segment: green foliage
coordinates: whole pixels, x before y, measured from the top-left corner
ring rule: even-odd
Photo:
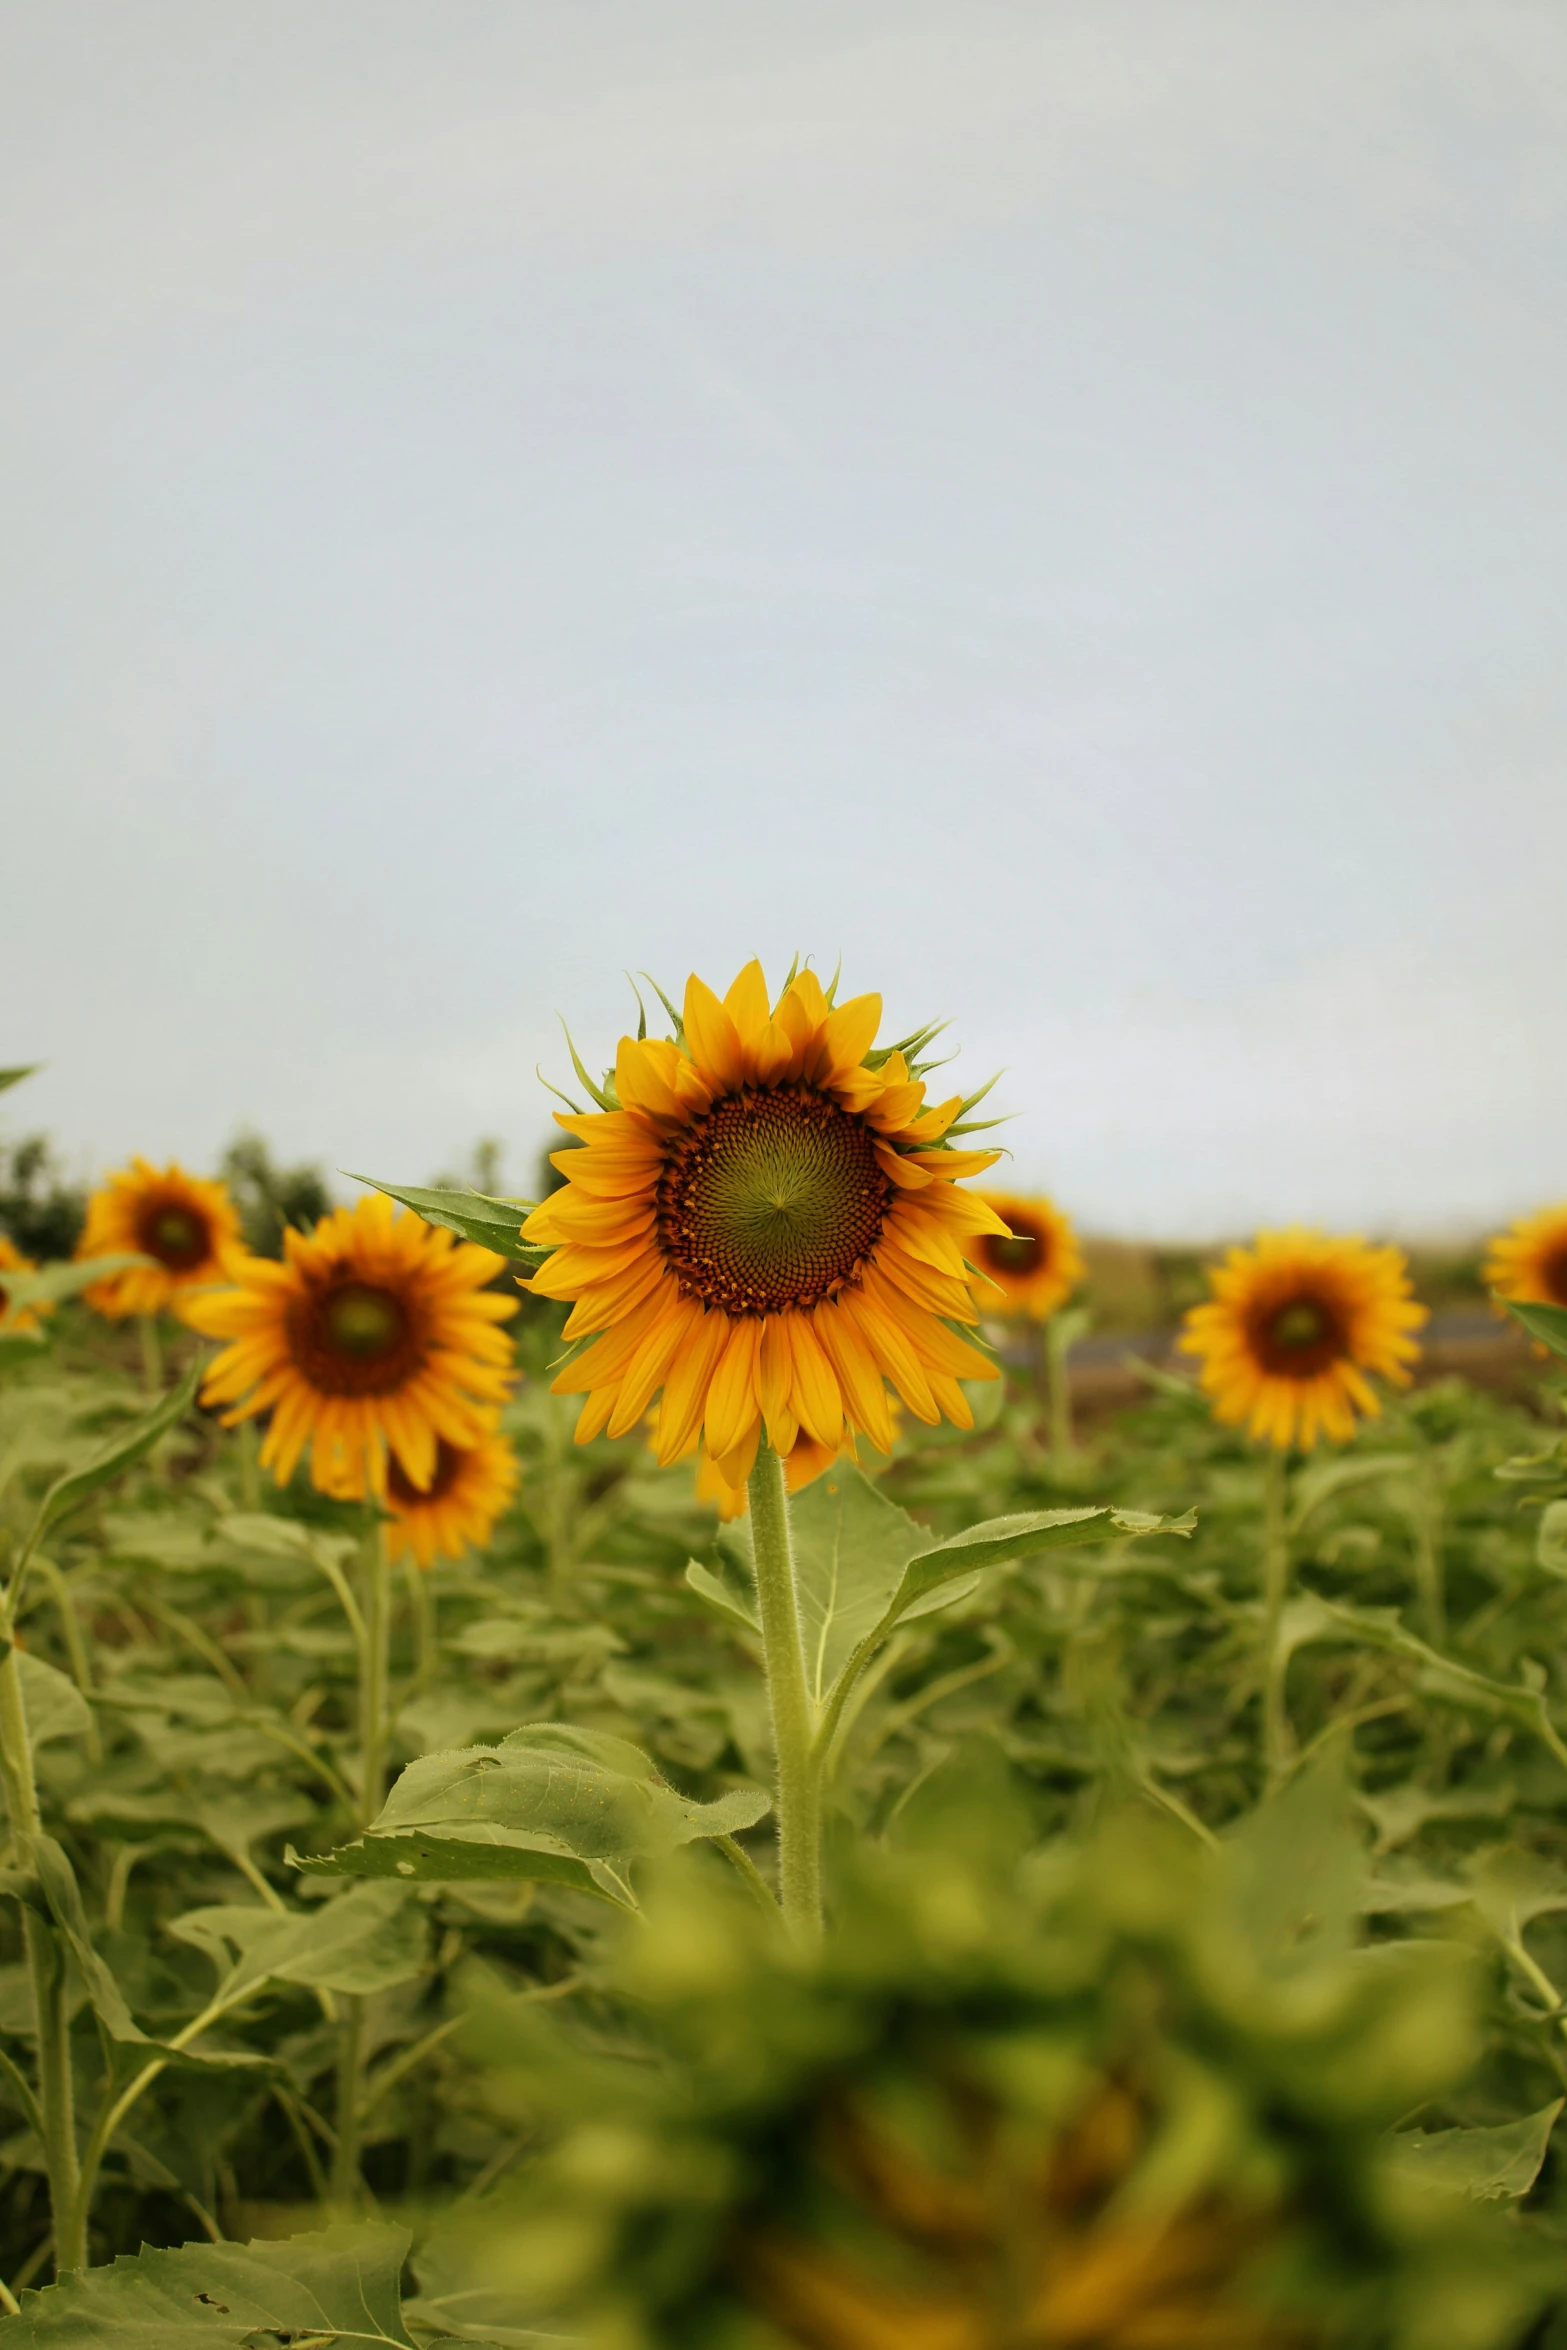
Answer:
[[[484,1554],[391,1583],[390,1794],[361,1802],[359,1715],[369,1513],[257,1478],[253,1435],[225,1430],[180,1388],[151,1405],[80,1301],[63,1292],[39,1335],[0,1350],[0,1572],[13,1587],[16,1668],[41,1825],[11,1836],[0,1921],[0,2274],[25,2302],[4,2340],[236,2340],[346,2320],[317,2223],[364,2200],[414,2223],[417,2290],[397,2317],[398,2252],[379,2252],[371,2340],[514,2341],[620,2292],[615,2318],[695,2345],[717,2306],[706,2256],[769,2180],[800,2224],[861,2228],[803,2150],[834,2066],[919,2134],[950,2126],[948,2058],[1023,2128],[1056,2127],[1052,2087],[1136,2059],[1178,2183],[1251,2181],[1280,2220],[1278,2288],[1418,2340],[1435,2296],[1454,2345],[1519,2337],[1567,2230],[1557,2107],[1567,2088],[1567,1473],[1554,1363],[1523,1405],[1447,1383],[1393,1404],[1354,1446],[1289,1467],[1290,1590],[1279,1633],[1287,1753],[1271,1790],[1262,1752],[1261,1460],[1176,1377],[1060,1461],[1029,1386],[978,1392],[974,1432],[908,1430],[890,1460],[838,1464],[791,1505],[808,1681],[823,1747],[831,1934],[819,1962],[789,1951],[770,1920],[772,1763],[745,1521],[720,1530],[683,1466],[661,1472],[638,1436],[574,1445],[575,1403],[547,1393],[562,1316],[531,1299],[517,1323],[523,1381],[505,1422],[525,1468],[517,1504]],[[92,2173],[85,2280],[47,2291],[49,2161],[38,2127],[35,1949],[74,2064],[78,2155]],[[425,1208],[488,1246],[515,1234],[523,1205],[457,1191]],[[195,1345],[165,1326],[182,1371]]]
[[[341,2227],[279,2243],[189,2244],[170,2250],[143,2249],[27,2297],[21,2315],[5,2324],[4,2340],[22,2350],[99,2350],[108,2341],[129,2350],[239,2350],[263,2335],[280,2339],[389,2344],[414,2350],[399,2313],[399,2274],[410,2242],[406,2231],[390,2227]]]

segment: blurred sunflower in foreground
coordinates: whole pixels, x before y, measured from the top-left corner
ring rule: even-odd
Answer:
[[[1484,1284],[1501,1298],[1567,1307],[1567,1202],[1520,1219],[1489,1243],[1483,1269]]]
[[[991,1309],[1044,1321],[1065,1303],[1084,1278],[1086,1267],[1071,1220],[1047,1197],[986,1191],[979,1194],[1008,1228],[1006,1235],[987,1233],[976,1238],[972,1262],[995,1285],[1004,1303]]]
[[[517,1490],[520,1472],[513,1447],[503,1435],[488,1434],[473,1446],[460,1447],[438,1438],[434,1470],[427,1487],[421,1490],[408,1476],[394,1453],[387,1462],[386,1502],[388,1506],[387,1555],[392,1562],[410,1554],[420,1569],[429,1570],[438,1554],[454,1560],[483,1547]]]
[[[596,1339],[555,1378],[555,1392],[584,1394],[578,1440],[631,1430],[662,1390],[654,1447],[663,1465],[704,1447],[728,1488],[745,1484],[764,1432],[774,1452],[788,1457],[802,1437],[833,1458],[848,1428],[891,1451],[887,1381],[919,1421],[973,1424],[960,1379],[996,1377],[994,1366],[950,1326],[976,1323],[969,1258],[975,1236],[1006,1231],[998,1216],[957,1182],[992,1164],[995,1153],[952,1148],[967,1103],[959,1094],[927,1108],[921,1058],[930,1029],[878,1050],[881,997],[867,994],[837,1005],[809,970],[794,972],[775,1004],[754,960],[720,999],[693,975],[672,1038],[623,1037],[593,1113],[557,1117],[580,1146],[554,1156],[566,1183],[527,1218],[522,1237],[553,1252],[530,1283],[536,1294],[573,1303],[566,1337]]]
[[[518,1302],[488,1289],[504,1260],[408,1214],[395,1215],[386,1197],[374,1194],[324,1217],[309,1235],[286,1231],[282,1262],[229,1252],[224,1265],[233,1286],[192,1298],[183,1317],[202,1333],[228,1341],[206,1372],[202,1402],[227,1406],[226,1426],[265,1412],[271,1415],[259,1459],[285,1485],[308,1446],[313,1482],[341,1500],[384,1495],[393,1461],[412,1490],[427,1494],[438,1475],[441,1443],[462,1452],[482,1447],[489,1436],[494,1407],[510,1392],[512,1348],[496,1325],[516,1312]]]
[[[598,1990],[625,1999],[633,2062],[606,2058],[602,2007],[591,2050],[531,2005],[486,2005],[470,2039],[492,2073],[489,2098],[514,2123],[556,2113],[562,2134],[528,2179],[430,2249],[424,2292],[452,2291],[502,2339],[561,2334],[594,2350],[1321,2350],[1486,2350],[1516,2341],[1555,2255],[1524,2225],[1437,2191],[1409,2160],[1420,2131],[1389,2139],[1390,2124],[1459,2080],[1472,2057],[1468,1960],[1449,1945],[1354,1948],[1358,1849],[1325,1833],[1317,1787],[1301,1785],[1217,1854],[1175,1840],[1145,1816],[1112,1820],[1090,1847],[1001,1855],[992,1804],[950,1821],[939,1847],[858,1856],[826,1948],[814,1960],[737,1902],[701,1897],[695,1878],[654,1904]]]
[[[85,1224],[75,1252],[78,1261],[110,1254],[140,1254],[152,1260],[148,1265],[128,1268],[89,1287],[84,1294],[89,1305],[110,1320],[157,1313],[171,1305],[182,1305],[187,1293],[223,1278],[222,1254],[241,1238],[238,1216],[223,1184],[189,1176],[175,1162],[160,1171],[138,1155],[89,1196]]]
[[[1282,1450],[1312,1447],[1320,1434],[1344,1443],[1354,1435],[1357,1410],[1374,1417],[1382,1408],[1365,1374],[1374,1373],[1406,1386],[1419,1349],[1410,1333],[1425,1324],[1428,1309],[1414,1301],[1405,1257],[1399,1249],[1295,1227],[1259,1234],[1251,1247],[1234,1247],[1210,1274],[1211,1300],[1188,1310],[1178,1344],[1202,1362],[1199,1380],[1221,1422],[1247,1425],[1250,1434]]]

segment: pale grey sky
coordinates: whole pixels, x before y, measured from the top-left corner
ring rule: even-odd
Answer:
[[[48,1058],[4,1125],[48,1123],[83,1165],[142,1151],[205,1165],[242,1119],[292,1153],[418,1180],[494,1132],[521,1184],[546,1126],[535,1061],[562,1075],[557,1011],[599,1061],[624,1023],[626,967],[724,982],[752,950],[779,976],[796,947],[886,996],[890,1023],[950,1013],[967,1078],[1002,1064],[1016,1179],[1046,1184],[1094,1228],[1197,1235],[1291,1215],[1419,1232],[1488,1219],[1567,1191],[1561,1008],[1567,971],[1567,12],[1553,0],[260,0],[0,0],[0,669],[6,796],[0,1059]]]

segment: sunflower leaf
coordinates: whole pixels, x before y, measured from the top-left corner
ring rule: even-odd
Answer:
[[[9,2350],[94,2350],[111,2341],[123,2350],[238,2350],[262,2337],[413,2347],[400,2312],[400,2277],[411,2239],[406,2229],[378,2224],[354,2224],[279,2240],[259,2240],[246,2244],[191,2242],[173,2249],[151,2248],[70,2274],[54,2285],[23,2295],[20,2315],[0,2322]]]
[[[770,1807],[762,1789],[738,1788],[708,1804],[683,1798],[660,1777],[642,1751],[613,1736],[544,1722],[514,1731],[498,1745],[427,1755],[404,1769],[380,1814],[361,1838],[329,1855],[294,1861],[306,1873],[428,1881],[541,1879],[564,1883],[624,1907],[635,1907],[627,1876],[630,1863],[702,1838],[731,1834],[756,1823]]]
[[[0,1069],[0,1092],[8,1089],[32,1074],[36,1073],[41,1063]]]
[[[1427,2133],[1404,2131],[1392,2138],[1390,2150],[1400,2174],[1448,2192],[1465,2194],[1475,2201],[1519,2199],[1530,2191],[1543,2165],[1552,2131],[1566,2101],[1559,2098],[1537,2112],[1500,2126],[1450,2129]]]
[[[981,1568],[1044,1550],[1071,1546],[1118,1536],[1136,1538],[1162,1534],[1189,1537],[1197,1525],[1194,1512],[1177,1518],[1114,1508],[1107,1504],[1002,1517],[985,1521],[908,1560],[891,1603],[890,1616],[894,1622],[906,1614],[911,1603],[942,1584]]]
[[[197,1362],[181,1383],[152,1410],[139,1418],[83,1466],[58,1478],[46,1493],[23,1555],[29,1555],[50,1529],[93,1494],[110,1483],[148,1454],[162,1437],[179,1423],[193,1402],[203,1366]]]
[[[336,1898],[296,1914],[254,1904],[211,1905],[186,1912],[169,1925],[174,1937],[207,1954],[217,1971],[223,1998],[271,1979],[346,1994],[371,1995],[394,1987],[418,1974],[425,1960],[427,1929],[423,1911],[408,1904],[402,1884],[357,1885]]]
[[[405,1205],[427,1223],[448,1231],[510,1261],[534,1267],[542,1263],[550,1252],[521,1240],[521,1223],[536,1203],[528,1201],[498,1199],[471,1191],[400,1186],[344,1170],[354,1179]]]
[[[1567,1356],[1567,1308],[1545,1303],[1496,1298],[1498,1302],[1534,1337],[1559,1356]]]
[[[121,1271],[152,1265],[157,1261],[141,1253],[114,1253],[90,1259],[50,1265],[35,1271],[7,1271],[4,1284],[5,1309],[17,1311],[43,1304],[52,1304],[80,1293],[91,1285]]]

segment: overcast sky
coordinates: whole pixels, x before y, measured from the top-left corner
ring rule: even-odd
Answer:
[[[140,1151],[205,1167],[241,1121],[293,1154],[419,1181],[494,1133],[525,1188],[564,1060],[556,1014],[601,1064],[632,1006],[623,970],[724,983],[754,950],[779,979],[796,949],[886,998],[892,1030],[944,1013],[973,1083],[1001,1064],[1014,1167],[1099,1230],[1198,1236],[1292,1216],[1417,1233],[1465,1227],[1567,1192],[1567,434],[1567,11],[1555,0],[329,0],[0,0],[0,752],[6,770],[0,1060],[47,1059],[0,1129],[47,1124],[84,1168]]]

